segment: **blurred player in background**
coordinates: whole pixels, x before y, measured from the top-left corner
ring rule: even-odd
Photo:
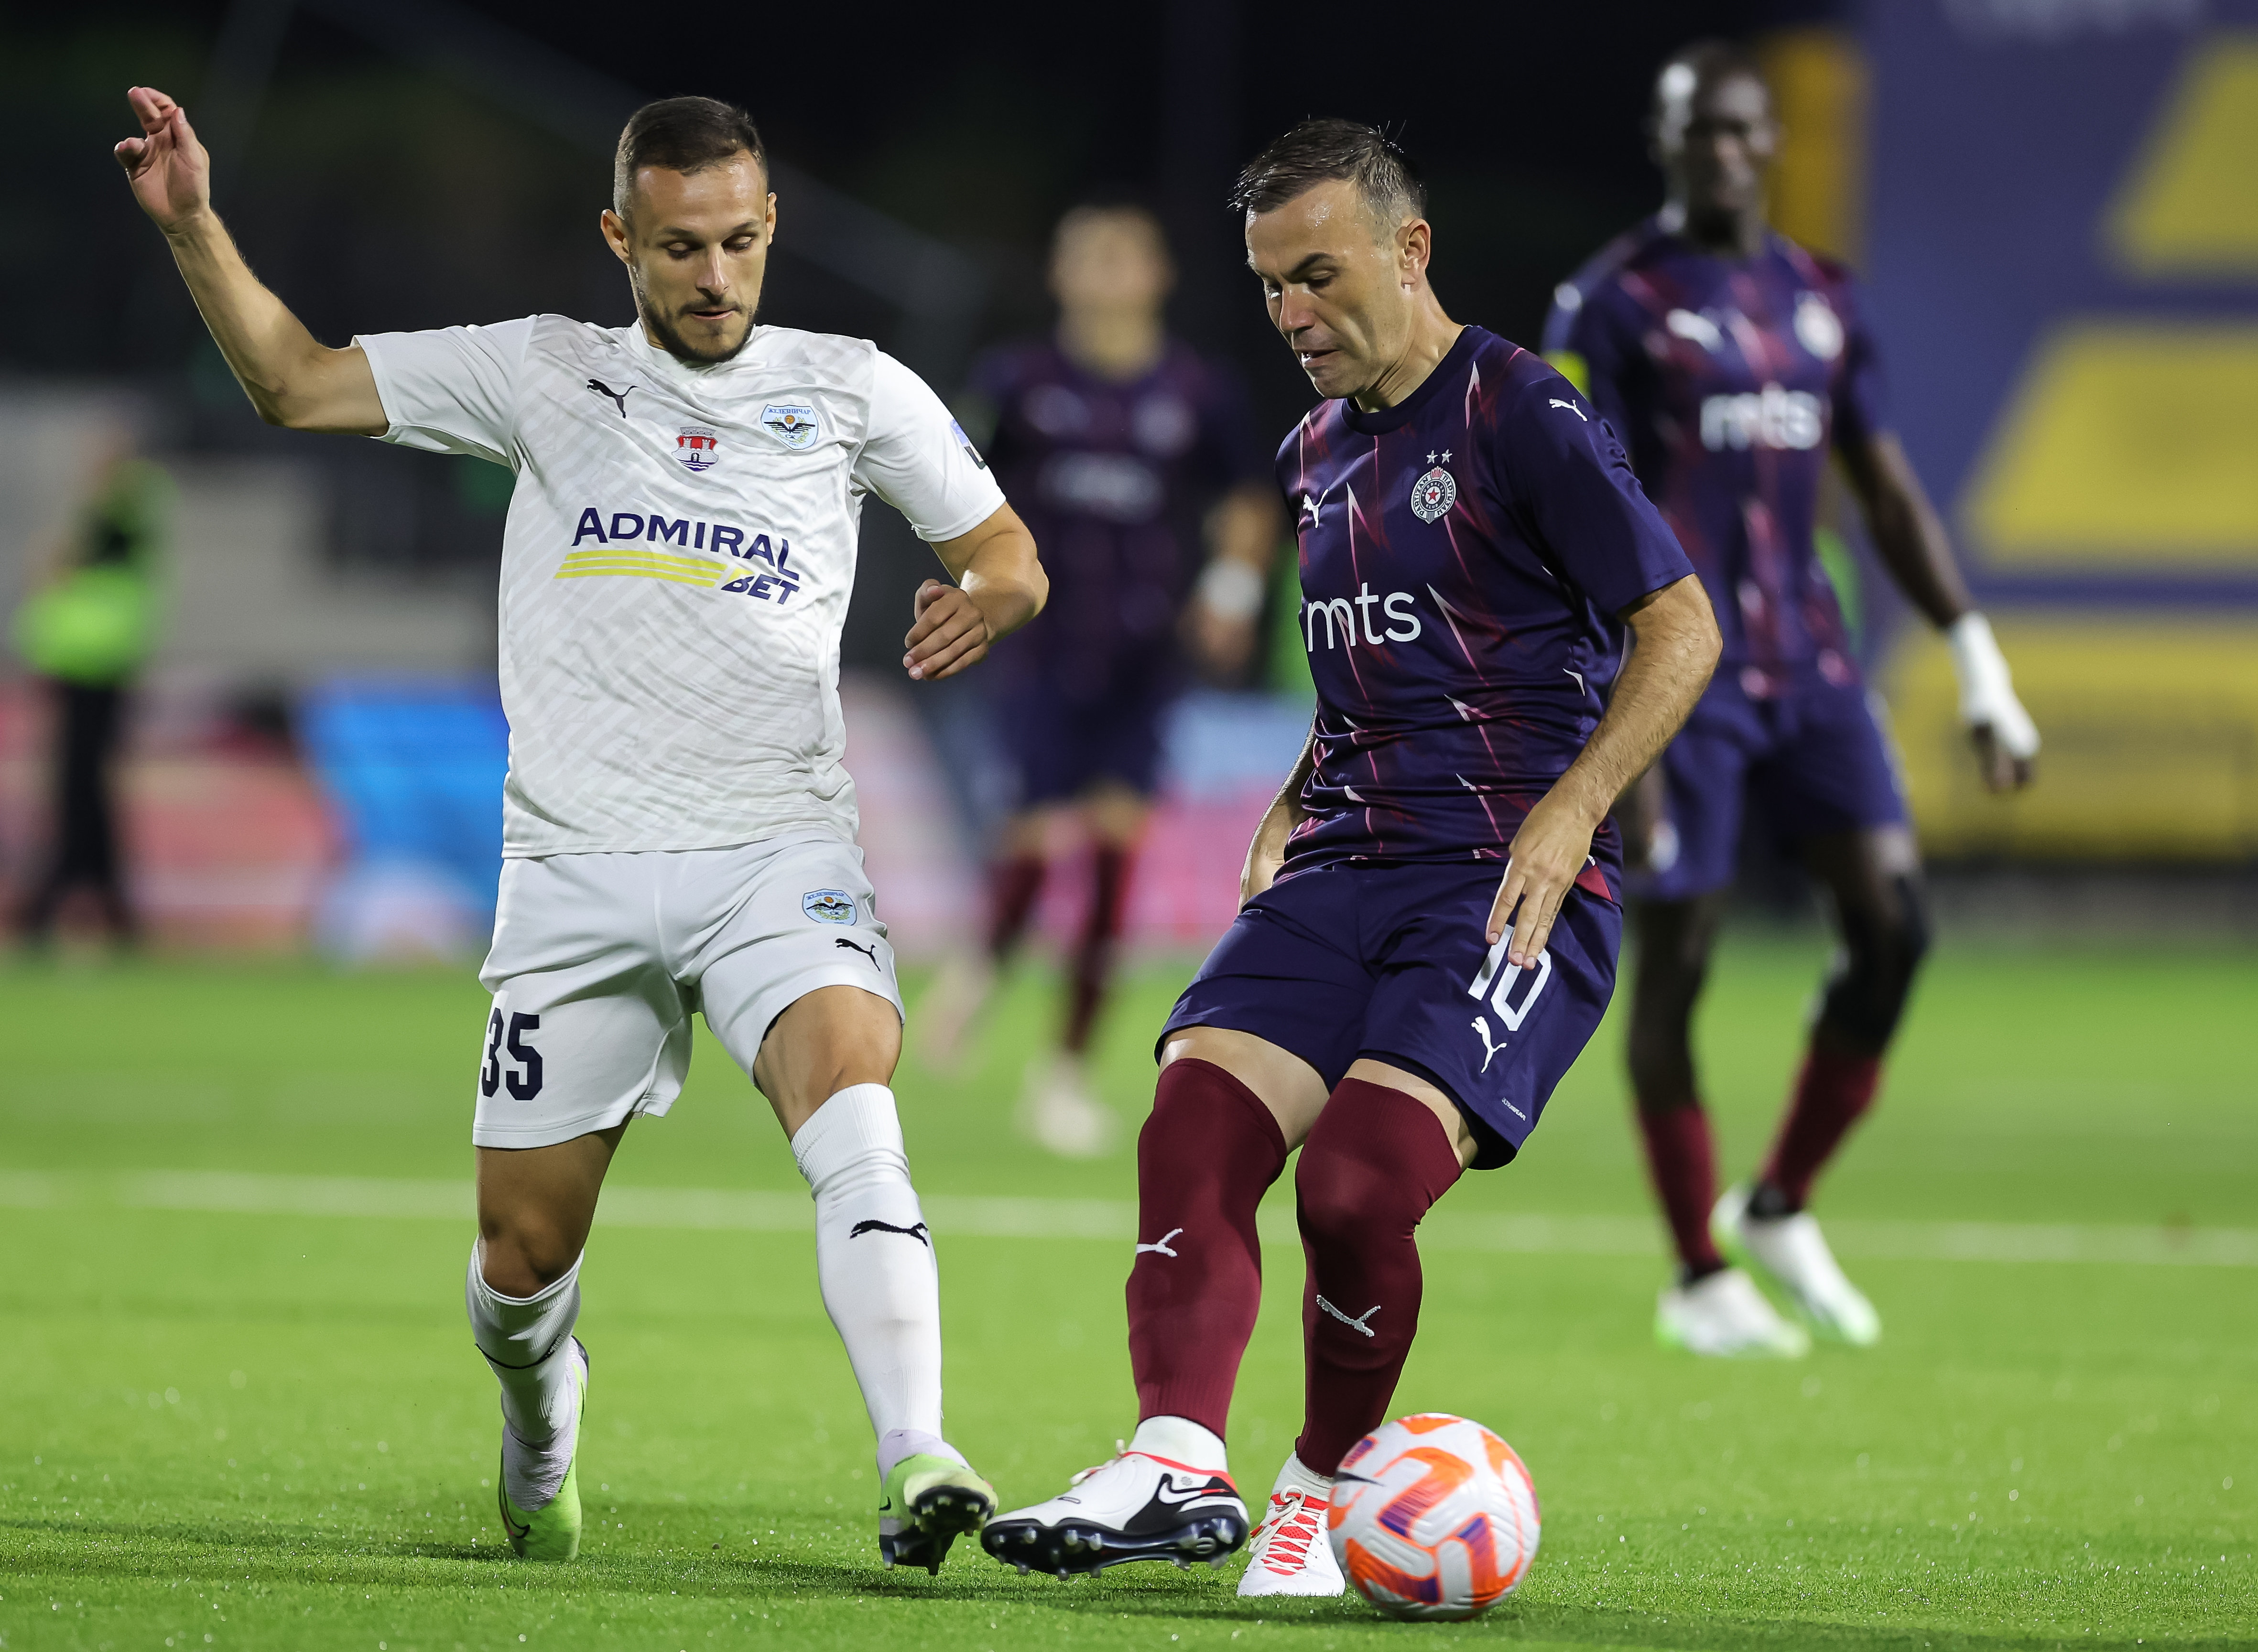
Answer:
[[[576,1328],[581,1260],[604,1175],[631,1119],[667,1111],[686,1077],[695,1011],[770,1101],[813,1195],[817,1278],[877,1434],[882,1558],[937,1569],[954,1537],[985,1521],[994,1493],[942,1436],[938,1278],[889,1082],[900,1051],[901,1005],[891,953],[862,863],[836,680],[863,500],[873,493],[900,508],[952,577],[919,588],[903,665],[915,681],[953,675],[1040,607],[1044,584],[1033,542],[947,408],[924,383],[868,342],[754,323],[778,215],[760,137],[744,111],[703,97],[671,98],[637,110],[621,136],[602,234],[628,275],[637,321],[612,330],[550,314],[487,326],[367,336],[327,349],[250,272],[209,205],[209,159],[173,99],[140,87],[128,95],[144,133],[117,146],[138,202],[161,229],[223,354],[266,420],[295,429],[361,435],[508,465],[516,476],[501,551],[499,680],[511,732],[498,920],[481,980],[493,994],[473,1104],[479,1224],[465,1288],[475,1341],[501,1385],[504,1425],[497,1497],[508,1542],[529,1559],[570,1560],[582,1537],[576,1455],[591,1367]],[[701,1309],[718,1321],[743,1305],[714,1301]]]
[[[1295,1192],[1304,1252],[1305,1425],[1276,1478],[1239,1593],[1326,1597],[1344,1591],[1325,1530],[1334,1474],[1346,1451],[1384,1419],[1417,1327],[1424,1287],[1415,1229],[1463,1172],[1512,1161],[1607,1007],[1621,929],[1612,805],[1694,705],[1719,644],[1703,589],[1602,422],[1539,357],[1446,315],[1427,276],[1433,239],[1421,187],[1397,148],[1368,125],[1315,119],[1288,132],[1246,167],[1234,198],[1272,321],[1324,399],[1278,450],[1276,483],[1296,509],[1304,638],[1319,702],[1308,746],[1249,844],[1240,912],[1161,1030],[1156,1100],[1139,1140],[1140,1231],[1125,1297],[1140,1422],[1125,1449],[1061,1496],[991,1521],[983,1544],[1006,1563],[1064,1575],[1140,1560],[1218,1559],[1246,1539],[1246,1510],[1229,1474],[1224,1437],[1235,1379],[1261,1300],[1258,1204],[1298,1146]]]
[[[972,382],[990,463],[1041,543],[1053,592],[1046,612],[997,650],[989,677],[996,731],[1012,764],[1016,797],[991,875],[985,951],[955,961],[920,1010],[927,1053],[948,1065],[1026,930],[1045,880],[1057,816],[1065,815],[1091,847],[1090,894],[1073,952],[1066,1011],[1058,1046],[1028,1067],[1022,1122],[1045,1147],[1071,1157],[1104,1153],[1115,1132],[1114,1115],[1094,1097],[1085,1059],[1113,968],[1133,861],[1150,811],[1167,713],[1185,682],[1184,644],[1211,673],[1228,679],[1251,662],[1280,515],[1234,376],[1166,333],[1163,309],[1175,274],[1159,223],[1138,206],[1100,205],[1069,211],[1055,230],[1050,279],[1061,316],[1053,338],[994,351],[976,366]]]
[[[1807,1206],[1814,1181],[1871,1102],[1927,939],[1917,855],[1879,712],[1852,657],[1837,600],[1814,545],[1821,486],[1831,449],[1864,512],[1874,549],[1909,601],[1948,637],[1978,762],[1995,791],[2025,785],[2039,741],[1984,617],[1975,611],[1943,529],[1887,420],[1878,356],[1858,285],[1841,265],[1799,247],[1768,227],[1765,187],[1779,138],[1765,81],[1736,47],[1701,42],[1667,62],[1658,80],[1651,138],[1668,184],[1666,204],[1559,288],[1544,346],[1614,427],[1707,585],[1725,636],[1723,657],[1699,708],[1625,806],[1638,953],[1630,1032],[1630,1067],[1650,1166],[1679,1252],[1679,1274],[1658,1303],[1658,1336],[1702,1355],[1800,1355],[1808,1342],[1726,1258],[1749,1258],[1775,1280],[1814,1331],[1859,1346],[1879,1336],[1878,1313],[1841,1273]],[[1755,1181],[1716,1196],[1713,1145],[1694,1072],[1689,1026],[1735,871],[1743,812],[1751,804],[1827,892],[1841,944],[1778,1138]]]
[[[23,939],[35,947],[48,940],[64,903],[75,890],[88,892],[113,940],[131,944],[138,935],[114,798],[116,760],[123,743],[130,688],[157,642],[159,567],[173,499],[170,479],[122,442],[99,463],[89,498],[16,619],[16,641],[25,663],[51,685],[53,711],[53,824],[47,867],[30,889],[18,918]]]

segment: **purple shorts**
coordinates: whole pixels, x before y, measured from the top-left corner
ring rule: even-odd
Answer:
[[[1156,788],[1166,720],[1175,697],[1173,688],[1156,684],[1139,685],[1109,698],[1093,702],[1069,701],[1040,684],[1005,692],[996,703],[998,737],[1015,778],[1012,807],[1025,809],[1076,799],[1101,781],[1112,780],[1140,796],[1151,797]]]
[[[1175,1004],[1161,1036],[1196,1025],[1242,1031],[1282,1047],[1307,1062],[1333,1088],[1357,1058],[1368,1057],[1419,1074],[1452,1095],[1480,1141],[1475,1168],[1496,1167],[1515,1157],[1558,1084],[1597,1028],[1612,995],[1622,918],[1616,904],[1580,888],[1570,891],[1537,965],[1523,970],[1503,964],[1504,942],[1491,947],[1483,932],[1502,870],[1493,862],[1325,867],[1284,877],[1246,905]]]
[[[1813,677],[1779,699],[1750,700],[1727,674],[1719,674],[1665,755],[1668,820],[1675,833],[1674,856],[1665,865],[1627,880],[1633,897],[1660,901],[1686,900],[1728,886],[1734,879],[1745,807],[1751,803],[1785,847],[1830,833],[1900,824],[1907,810],[1892,754],[1868,690],[1857,681],[1836,685]]]

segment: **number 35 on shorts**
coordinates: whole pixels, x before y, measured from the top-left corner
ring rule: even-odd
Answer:
[[[1533,970],[1504,963],[1513,933],[1509,926],[1488,952],[1486,960],[1466,989],[1468,996],[1478,1001],[1488,996],[1491,1006],[1509,1032],[1519,1032],[1550,980],[1554,967],[1549,947],[1541,952]]]
[[[538,1096],[543,1085],[543,1065],[540,1053],[527,1039],[527,1035],[539,1032],[542,1018],[536,1014],[508,1013],[499,1003],[490,1013],[479,1083],[481,1095],[491,1099],[505,1083],[513,1098],[527,1102]]]

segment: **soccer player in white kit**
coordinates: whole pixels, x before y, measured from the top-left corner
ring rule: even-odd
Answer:
[[[485,458],[516,472],[500,578],[500,684],[511,728],[500,911],[482,980],[493,993],[475,1093],[479,1225],[465,1288],[475,1341],[501,1384],[501,1514],[514,1549],[529,1558],[571,1559],[581,1538],[575,1458],[590,1364],[576,1336],[579,1266],[606,1169],[631,1117],[666,1111],[685,1077],[696,1010],[770,1102],[813,1194],[820,1284],[878,1434],[883,1559],[936,1570],[955,1536],[985,1522],[994,1492],[943,1438],[937,1274],[888,1083],[900,1051],[901,996],[860,853],[836,680],[863,498],[873,493],[904,512],[955,579],[921,586],[903,662],[913,680],[953,676],[1040,609],[1047,588],[1031,540],[973,447],[927,385],[868,342],[753,324],[777,214],[759,135],[743,111],[705,98],[672,98],[639,110],[621,134],[603,234],[628,272],[639,323],[611,330],[554,316],[322,345],[250,272],[210,208],[208,156],[171,97],[138,87],[127,95],[144,134],[116,147],[138,202],[160,227],[229,365],[267,422]]]

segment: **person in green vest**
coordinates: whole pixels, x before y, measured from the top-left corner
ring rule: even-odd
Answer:
[[[65,898],[75,889],[89,890],[112,937],[126,944],[138,938],[138,920],[128,896],[116,822],[112,781],[128,692],[157,641],[160,616],[157,577],[173,498],[170,480],[160,468],[123,450],[102,466],[89,498],[48,570],[16,615],[15,642],[30,670],[50,683],[54,702],[53,832],[46,869],[32,884],[18,916],[18,929],[27,944],[47,940]]]

